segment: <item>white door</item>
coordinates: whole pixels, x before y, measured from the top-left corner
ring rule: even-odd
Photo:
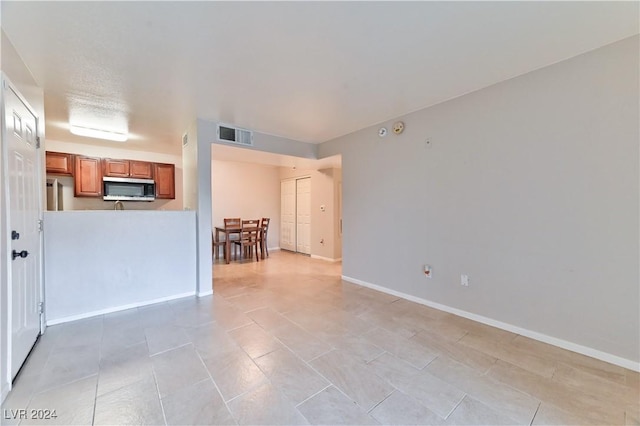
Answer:
[[[305,254],[310,254],[311,226],[311,178],[296,179],[296,251]]]
[[[40,316],[39,312],[40,292],[39,258],[40,250],[40,239],[38,223],[40,212],[40,192],[39,153],[36,140],[37,133],[36,118],[9,85],[4,81],[3,86],[5,105],[5,117],[3,129],[7,149],[4,164],[9,224],[11,237],[9,259],[11,318],[11,377],[14,378],[33,346],[40,331]]]
[[[285,250],[296,251],[295,234],[295,223],[296,201],[295,180],[281,181],[281,217],[280,248]]]

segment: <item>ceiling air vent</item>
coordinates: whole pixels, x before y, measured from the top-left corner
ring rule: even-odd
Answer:
[[[219,124],[217,127],[217,134],[218,140],[224,142],[237,144],[245,146],[253,146],[253,141],[252,132],[248,130],[241,129]]]

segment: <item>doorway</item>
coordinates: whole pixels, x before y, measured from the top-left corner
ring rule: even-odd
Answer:
[[[281,249],[311,255],[311,177],[303,177],[281,181],[281,230],[280,234],[281,238],[280,245]]]
[[[41,331],[41,278],[40,271],[41,235],[40,218],[42,209],[41,200],[41,165],[36,115],[19,94],[7,80],[3,79],[2,83],[4,110],[2,126],[4,199],[3,214],[5,221],[3,225],[7,231],[7,289],[6,293],[8,332],[9,381],[14,379],[36,341]]]

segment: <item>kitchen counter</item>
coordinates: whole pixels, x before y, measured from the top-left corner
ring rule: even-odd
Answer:
[[[196,294],[196,228],[195,211],[126,211],[78,211],[44,212],[44,276],[45,280],[46,320],[49,325]]]

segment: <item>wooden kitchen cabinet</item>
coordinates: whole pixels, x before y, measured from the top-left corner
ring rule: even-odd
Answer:
[[[153,164],[149,162],[130,160],[130,177],[134,178],[147,179],[153,179]]]
[[[102,161],[103,176],[108,177],[127,177],[145,179],[153,179],[153,170],[152,163],[148,162],[132,160],[125,160],[104,158]]]
[[[129,177],[130,169],[130,164],[129,160],[122,160],[106,158],[102,158],[102,166],[103,176],[108,177]]]
[[[102,197],[102,174],[101,159],[92,157],[80,156],[75,156],[74,191],[74,195],[77,197]]]
[[[45,155],[46,165],[46,174],[52,174],[72,176],[73,174],[73,154],[63,153],[58,152],[46,151]]]
[[[156,190],[156,199],[175,199],[175,164],[170,164],[154,163],[153,165]]]

